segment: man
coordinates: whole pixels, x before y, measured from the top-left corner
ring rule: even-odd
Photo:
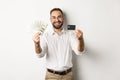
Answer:
[[[72,66],[73,68],[72,59],[72,54],[73,50],[76,54],[79,54],[77,55],[83,54],[84,48],[84,44],[83,33],[82,31],[77,29],[74,34],[70,34],[68,31],[64,30],[63,26],[64,20],[64,16],[63,11],[59,8],[55,8],[50,11],[50,20],[53,26],[53,31],[51,31],[44,33],[41,37],[39,32],[37,33],[33,36],[33,40],[35,44],[35,50],[37,54],[41,57],[43,57],[46,53],[46,64],[47,70],[45,80],[72,80]]]

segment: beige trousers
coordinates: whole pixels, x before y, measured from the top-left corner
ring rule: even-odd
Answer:
[[[69,74],[63,75],[55,74],[47,71],[46,74],[45,80],[72,80],[72,75],[73,77],[72,72],[67,73]]]

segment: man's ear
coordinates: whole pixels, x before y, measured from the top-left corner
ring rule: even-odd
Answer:
[[[63,15],[63,22],[65,20]]]

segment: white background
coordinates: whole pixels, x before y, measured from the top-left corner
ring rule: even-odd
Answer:
[[[45,21],[49,23],[49,11],[54,7],[59,7],[65,12],[66,16],[67,24],[74,24],[81,29],[84,33],[84,35],[86,50],[87,55],[83,56],[79,56],[73,55],[74,71],[75,80],[120,80],[120,30],[120,0],[0,0],[0,80],[44,80],[45,70],[46,70],[45,65],[45,58],[38,58],[34,52],[34,45],[32,40],[32,36],[27,27],[30,27],[33,21],[37,19],[39,19]]]

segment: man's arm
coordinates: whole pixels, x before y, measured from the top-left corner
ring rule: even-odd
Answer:
[[[33,36],[33,40],[35,45],[35,50],[37,54],[40,54],[42,51],[40,44],[40,33],[39,32],[37,33]]]
[[[78,39],[78,51],[82,52],[83,50],[84,52],[84,41],[83,37],[80,39]]]
[[[42,51],[41,46],[40,48],[40,43],[35,43],[35,50],[37,54],[41,53]]]
[[[83,32],[82,31],[77,29],[76,31],[75,29],[76,36],[78,40],[78,51],[82,52],[83,50],[84,52],[84,45]]]

